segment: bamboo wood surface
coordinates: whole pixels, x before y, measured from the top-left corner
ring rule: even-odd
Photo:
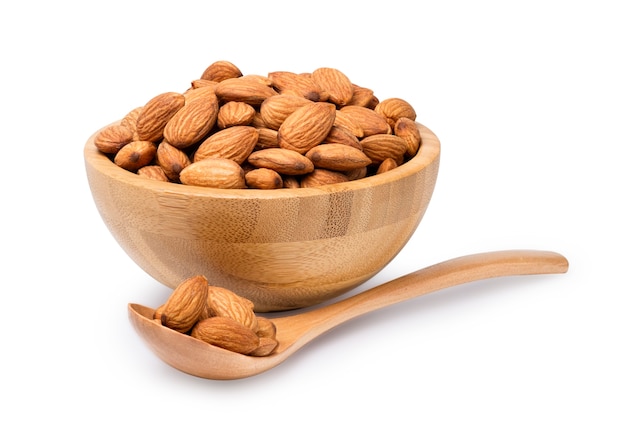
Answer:
[[[133,326],[148,347],[167,364],[186,373],[203,378],[214,379],[238,379],[264,372],[278,365],[305,345],[340,324],[373,311],[446,288],[484,279],[517,275],[566,273],[568,269],[568,260],[556,252],[531,250],[507,250],[470,255],[449,260],[411,273],[332,304],[294,315],[272,318],[277,330],[276,335],[280,345],[272,355],[264,357],[251,357],[224,350],[163,326],[152,319],[155,310],[138,304],[128,304],[129,318]]]
[[[85,143],[84,154],[87,175],[94,200],[103,220],[116,240],[134,262],[160,283],[173,288],[190,276],[205,275],[212,284],[228,288],[254,302],[256,310],[261,312],[299,308],[317,304],[339,295],[363,283],[384,268],[406,244],[422,219],[433,193],[439,166],[440,142],[431,130],[420,124],[421,144],[418,154],[408,162],[388,172],[359,180],[316,188],[268,190],[223,190],[160,182],[140,177],[115,165],[93,145],[93,136]]]

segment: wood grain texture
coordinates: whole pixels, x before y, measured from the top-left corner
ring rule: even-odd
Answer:
[[[442,262],[413,272],[335,303],[293,315],[270,318],[276,328],[277,349],[267,357],[251,357],[216,347],[165,327],[153,320],[154,309],[137,304],[128,304],[129,320],[138,334],[149,348],[163,361],[176,369],[199,377],[213,379],[237,379],[252,376],[268,370],[280,364],[305,345],[330,330],[348,321],[371,312],[442,289],[490,278],[518,275],[566,273],[570,264],[565,257],[555,252],[535,250],[506,250],[469,255]]]
[[[227,288],[253,301],[258,312],[299,308],[316,304],[337,296],[359,285],[376,274],[392,260],[408,241],[420,222],[431,199],[439,167],[440,143],[432,131],[420,124],[422,144],[417,156],[405,164],[384,174],[346,183],[306,189],[254,190],[222,190],[153,181],[120,169],[94,147],[93,136],[85,143],[84,154],[87,176],[94,200],[103,220],[124,251],[145,271],[158,281],[173,288],[186,278],[202,274],[212,283]]]

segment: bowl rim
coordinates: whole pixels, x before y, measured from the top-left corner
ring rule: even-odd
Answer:
[[[248,199],[277,199],[298,198],[342,192],[356,191],[389,184],[415,174],[424,169],[439,159],[440,151],[440,142],[436,135],[427,127],[416,121],[420,133],[421,141],[419,149],[415,156],[403,164],[387,172],[351,181],[308,188],[284,188],[271,190],[253,189],[223,189],[189,185],[170,182],[164,182],[142,177],[133,172],[124,169],[114,164],[108,156],[97,149],[94,143],[95,137],[102,129],[121,122],[116,121],[98,130],[90,136],[84,146],[84,159],[87,166],[116,181],[124,182],[132,186],[154,191],[191,196],[215,198]]]

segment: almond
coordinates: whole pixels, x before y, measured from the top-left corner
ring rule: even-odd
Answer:
[[[351,146],[340,144],[322,144],[313,148],[306,153],[306,157],[310,159],[316,168],[320,168],[338,171],[348,171],[368,166],[372,161],[364,152]]]
[[[222,129],[229,127],[241,125],[249,125],[252,121],[256,113],[255,108],[246,103],[242,102],[231,101],[226,103],[219,108],[217,119],[217,126]]]
[[[259,111],[265,125],[267,127],[278,130],[279,128],[286,118],[299,108],[314,103],[310,100],[301,96],[285,94],[280,94],[267,98],[261,105]]]
[[[94,138],[94,144],[99,151],[108,154],[115,154],[124,146],[133,141],[133,132],[131,128],[121,124],[113,124],[102,129]]]
[[[303,106],[297,109],[284,120],[278,131],[278,142],[281,148],[290,149],[303,154],[320,143],[325,139],[334,123],[336,108],[333,103],[319,102]]]
[[[390,134],[379,134],[366,137],[360,142],[363,148],[363,152],[376,164],[383,162],[386,158],[392,158],[395,160],[403,159],[402,158],[407,149],[407,144],[403,138]]]
[[[398,167],[398,164],[395,159],[391,158],[388,158],[382,161],[377,169],[376,174],[379,174],[384,173]]]
[[[138,169],[137,173],[138,175],[149,179],[156,180],[164,182],[169,182],[169,179],[161,167],[157,165],[149,165]]]
[[[198,275],[187,279],[180,283],[174,290],[165,303],[161,311],[161,321],[163,325],[177,331],[184,333],[188,332],[196,323],[206,307],[206,302],[208,294],[208,283],[206,277]]]
[[[186,148],[198,142],[205,137],[215,124],[217,118],[219,107],[216,96],[197,98],[187,103],[169,120],[164,129],[163,135],[165,140],[173,146],[180,149]]]
[[[331,129],[326,137],[322,143],[327,144],[335,143],[350,146],[360,150],[362,150],[362,147],[360,143],[358,138],[348,130],[341,126],[333,125]]]
[[[244,172],[240,165],[233,160],[222,158],[208,158],[197,162],[194,162],[181,171],[179,178],[182,184],[215,188],[234,189],[240,189],[245,188]]]
[[[217,316],[200,320],[193,328],[191,332],[191,336],[215,346],[245,355],[250,353],[259,347],[260,339],[254,331],[239,322],[227,317],[221,317]]]
[[[256,332],[257,336],[262,337],[276,339],[276,327],[274,323],[270,319],[263,317],[257,317],[257,327]]]
[[[156,157],[156,162],[162,169],[167,178],[174,182],[178,182],[179,178],[180,172],[192,162],[184,151],[171,145],[167,141],[163,141],[157,146]]]
[[[413,121],[416,119],[416,113],[412,106],[406,101],[400,98],[389,98],[380,102],[374,109],[374,110],[382,115],[386,118],[389,125],[393,128],[397,120],[401,118],[407,118]]]
[[[155,144],[149,141],[133,141],[120,149],[114,157],[114,163],[119,166],[129,171],[135,172],[142,167],[146,166],[152,162],[156,153],[157,148]]]
[[[259,130],[259,135],[255,149],[259,150],[269,148],[279,148],[278,139],[278,134],[277,130],[272,129],[265,127],[257,127],[258,132]]]
[[[346,130],[350,133],[354,135],[358,139],[364,138],[364,133],[363,129],[358,121],[345,114],[341,109],[336,111],[335,116],[334,127],[339,127]]]
[[[328,101],[329,101],[339,106],[343,106],[349,103],[353,96],[353,87],[351,82],[345,74],[335,68],[323,67],[313,71],[311,75],[312,80],[321,88],[321,90],[328,94]]]
[[[119,124],[127,127],[132,130],[133,134],[133,140],[140,140],[137,133],[137,120],[141,111],[144,108],[140,106],[134,109],[127,113]]]
[[[285,175],[302,175],[313,171],[314,166],[310,159],[296,151],[282,148],[270,148],[256,151],[249,156],[247,161],[252,165],[258,168],[268,168]]]
[[[278,93],[273,88],[255,80],[249,79],[231,78],[220,82],[215,87],[215,92],[221,102],[235,101],[244,102],[254,106],[260,105],[266,99]]]
[[[252,330],[256,332],[258,325],[257,319],[254,311],[254,304],[249,300],[236,294],[230,290],[222,287],[210,285],[208,291],[207,302],[208,312],[211,317],[227,317],[233,319]]]
[[[243,163],[253,151],[258,140],[259,132],[256,128],[249,126],[234,126],[216,132],[212,134],[199,145],[192,160],[196,162],[209,158],[226,158],[234,161],[239,164]]]
[[[300,184],[302,188],[307,188],[339,183],[346,182],[348,181],[348,177],[344,174],[339,172],[323,169],[316,168],[314,171],[306,175],[301,179]]]
[[[360,106],[346,106],[340,109],[341,114],[346,116],[357,125],[363,132],[363,137],[378,134],[387,134],[391,133],[391,128],[388,123],[386,117],[379,113],[371,109]]]
[[[167,92],[156,96],[147,102],[143,107],[137,119],[137,133],[139,140],[158,142],[163,138],[163,131],[167,123],[176,112],[184,106],[185,102],[185,98],[182,94],[174,92]]]
[[[417,124],[415,121],[405,117],[402,117],[397,120],[394,127],[394,134],[404,139],[407,145],[407,155],[411,157],[415,156],[418,151],[421,141],[421,135]]]
[[[201,76],[202,80],[210,81],[219,82],[232,78],[237,78],[243,75],[239,68],[230,62],[221,60],[222,61],[217,61],[209,65],[204,71]]]
[[[278,341],[272,338],[260,337],[259,340],[259,346],[255,349],[247,354],[254,357],[262,357],[267,356],[274,352],[278,346]]]
[[[326,101],[322,90],[319,86],[308,74],[297,74],[292,72],[282,71],[278,71],[267,74],[273,85],[281,93],[286,93],[300,96],[315,102],[322,101]]]
[[[352,93],[352,97],[348,104],[349,105],[353,105],[365,107],[369,107],[372,102],[374,98],[374,94],[372,90],[368,88],[366,88],[353,84]]]
[[[279,173],[274,170],[266,168],[258,168],[249,171],[245,175],[246,184],[248,188],[261,189],[276,189],[283,188],[283,180]]]

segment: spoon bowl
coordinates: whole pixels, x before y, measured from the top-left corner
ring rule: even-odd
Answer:
[[[246,356],[217,347],[170,329],[153,320],[154,309],[138,304],[128,304],[129,319],[135,330],[151,350],[164,362],[181,371],[201,378],[221,380],[238,379],[252,376],[266,371],[280,364],[306,344],[333,328],[347,321],[370,312],[441,289],[479,280],[497,277],[517,275],[566,273],[568,269],[568,260],[556,252],[529,250],[509,250],[475,254],[449,260],[411,273],[332,304],[290,316],[271,317],[276,327],[276,338],[279,344],[277,348],[271,355],[263,357]]]

